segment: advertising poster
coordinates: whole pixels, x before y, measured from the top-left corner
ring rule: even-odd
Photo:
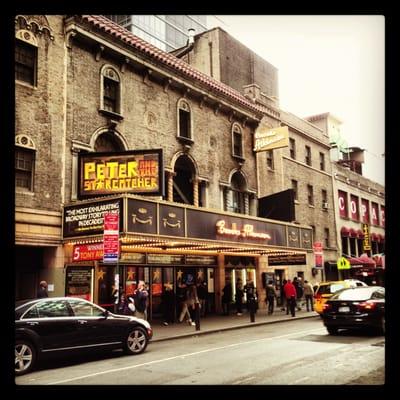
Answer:
[[[89,301],[92,301],[93,275],[93,268],[89,266],[67,266],[66,277],[66,296],[82,298]]]

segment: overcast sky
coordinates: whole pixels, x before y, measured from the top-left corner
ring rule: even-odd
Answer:
[[[223,16],[219,15],[209,19],[211,27],[218,25],[238,40],[277,68],[279,76],[279,99],[281,108],[300,117],[330,112],[342,121],[341,132],[348,145],[365,149],[365,162],[363,166],[363,176],[384,185],[384,172],[385,135],[384,104],[385,38],[384,33],[385,21],[383,16],[375,15],[300,16],[292,15],[277,16],[261,15],[235,15]]]

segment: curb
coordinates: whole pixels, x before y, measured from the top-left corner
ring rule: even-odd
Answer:
[[[221,327],[208,329],[203,331],[199,330],[199,331],[185,333],[181,334],[177,334],[170,336],[161,338],[151,339],[151,342],[157,342],[169,340],[179,339],[188,337],[192,337],[202,335],[238,329],[247,328],[269,324],[272,324],[296,320],[310,318],[320,318],[320,315],[312,315],[308,316],[299,316],[292,319],[282,319],[271,321],[265,321],[250,323],[239,325],[235,325],[227,327]]]

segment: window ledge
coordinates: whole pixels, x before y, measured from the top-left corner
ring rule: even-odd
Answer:
[[[25,190],[21,188],[16,188],[16,189],[15,193],[19,195],[23,195],[34,196],[35,194],[35,192],[26,190],[25,188]]]
[[[35,85],[33,85],[27,82],[16,79],[15,78],[15,83],[21,86],[35,90],[37,90],[37,86]]]
[[[190,146],[194,144],[194,141],[190,138],[189,138],[182,136],[177,136],[178,141],[179,141],[184,144]]]
[[[105,115],[109,117],[111,117],[115,119],[122,120],[124,118],[121,114],[111,111],[110,111],[103,109],[99,109],[99,111],[100,113]]]
[[[233,154],[232,153],[232,157],[239,162],[243,163],[245,162],[245,158],[241,156]]]

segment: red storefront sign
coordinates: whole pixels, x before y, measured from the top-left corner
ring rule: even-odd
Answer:
[[[383,206],[381,206],[381,224],[384,228],[385,226],[385,207]]]
[[[350,205],[351,219],[355,221],[359,221],[359,212],[358,197],[351,195],[350,198]]]
[[[368,224],[370,223],[369,205],[369,201],[365,199],[361,199],[361,222]]]
[[[347,218],[348,214],[348,210],[347,193],[342,191],[338,191],[338,195],[339,213],[340,217]]]
[[[86,261],[101,260],[103,257],[103,244],[101,243],[96,243],[98,244],[82,245],[74,245],[73,248],[73,261]]]
[[[372,225],[379,225],[379,213],[378,204],[374,203],[371,204],[372,218]]]

